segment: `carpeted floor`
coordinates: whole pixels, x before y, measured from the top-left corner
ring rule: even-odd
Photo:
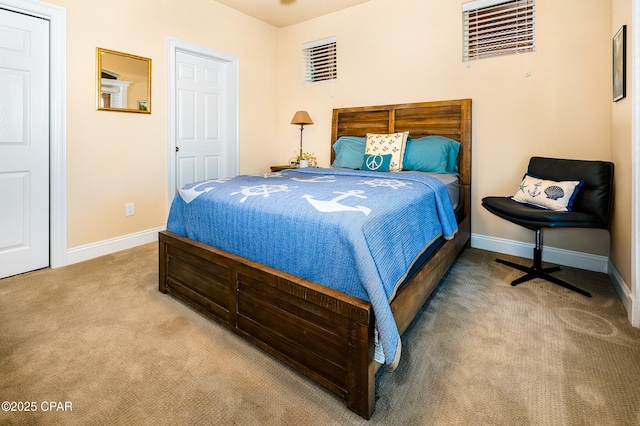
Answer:
[[[0,411],[0,424],[178,425],[182,424],[239,425],[485,425],[640,425],[640,329],[633,328],[606,275],[563,267],[556,275],[593,292],[592,300],[539,280],[513,287],[508,284],[521,273],[494,262],[495,254],[467,248],[405,335],[400,366],[393,374],[381,370],[377,382],[378,401],[373,417],[368,423],[349,411],[344,401],[157,289],[157,244],[151,244],[52,271],[48,269],[0,280],[0,401],[19,411]]]

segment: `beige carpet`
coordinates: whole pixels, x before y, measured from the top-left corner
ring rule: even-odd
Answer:
[[[495,254],[474,249],[467,249],[404,337],[403,357],[398,371],[379,374],[377,385],[379,397],[373,418],[368,423],[349,411],[344,401],[157,289],[157,245],[151,244],[56,270],[44,270],[0,280],[0,401],[15,401],[13,408],[36,408],[36,412],[0,412],[0,424],[31,424],[154,425],[159,424],[394,425],[640,425],[640,330],[631,327],[606,275],[565,268],[556,275],[594,293],[592,300],[539,280],[513,288],[508,283],[521,273],[494,262]]]

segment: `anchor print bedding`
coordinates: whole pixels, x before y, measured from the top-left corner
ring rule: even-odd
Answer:
[[[449,240],[457,231],[457,224],[445,186],[436,178],[418,173],[390,173],[308,168],[257,175],[248,175],[194,183],[181,189],[172,204],[167,225],[167,230],[369,301],[375,312],[378,335],[387,368],[394,369],[400,357],[400,338],[389,304],[412,265],[431,243],[442,235]]]

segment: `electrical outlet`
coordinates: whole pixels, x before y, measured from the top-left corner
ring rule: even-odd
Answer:
[[[135,205],[132,201],[131,203],[127,203],[125,206],[125,215],[128,216],[133,216],[135,213]]]

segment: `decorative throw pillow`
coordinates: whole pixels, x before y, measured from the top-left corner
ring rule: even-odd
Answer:
[[[378,155],[392,154],[390,165],[389,171],[401,171],[403,167],[404,154],[406,146],[406,142],[410,132],[399,132],[401,133],[385,134],[367,134],[366,139],[365,154]]]
[[[392,158],[392,154],[381,155],[377,155],[365,154],[363,162],[360,169],[367,171],[388,172]]]
[[[362,164],[365,148],[365,138],[361,137],[347,136],[342,136],[332,145],[336,155],[335,159],[331,167],[354,169],[358,169]]]
[[[579,189],[584,183],[584,181],[562,181],[558,182],[550,180],[546,180],[527,174],[525,174],[516,194],[511,198],[515,201],[531,205],[542,208],[558,211],[571,211],[572,204]]]

